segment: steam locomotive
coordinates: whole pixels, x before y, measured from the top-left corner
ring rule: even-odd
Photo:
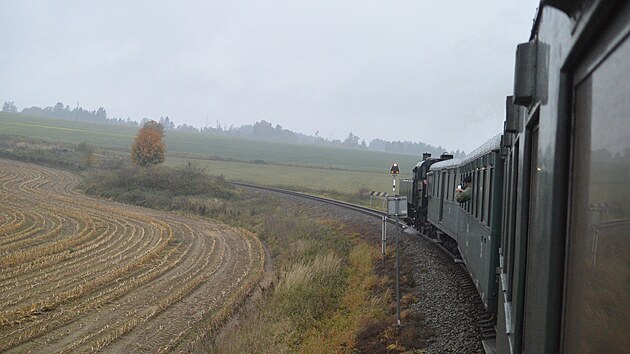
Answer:
[[[540,3],[529,41],[516,46],[514,93],[506,98],[506,117],[502,131],[461,160],[448,155],[433,157],[426,154],[411,172],[411,178],[402,182],[399,193],[407,196],[410,221],[421,231],[460,255],[465,264],[486,309],[495,319],[496,339],[486,344],[500,353],[616,353],[630,352],[630,179],[630,2],[619,0],[545,0]],[[455,199],[455,189],[467,175],[472,179],[472,198],[461,205]]]

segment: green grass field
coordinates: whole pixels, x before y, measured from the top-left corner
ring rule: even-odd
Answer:
[[[229,137],[167,131],[165,138],[167,149],[166,164],[174,166],[193,160],[207,167],[208,174],[223,175],[228,179],[265,185],[289,187],[296,189],[319,190],[330,190],[351,193],[364,189],[388,192],[391,187],[391,179],[388,172],[393,162],[398,162],[405,176],[417,162],[419,158],[415,156],[316,146],[281,144]],[[120,125],[81,121],[65,120],[0,112],[0,135],[13,135],[55,142],[65,142],[77,144],[84,141],[95,145],[104,150],[113,150],[123,153],[128,152],[138,128]]]
[[[374,190],[380,186],[379,191],[385,191],[391,188],[391,176],[387,173],[381,173],[357,171],[336,170],[307,167],[270,165],[210,160],[196,160],[200,165],[207,168],[207,172],[212,175],[224,175],[226,179],[230,180],[262,185],[284,187],[295,189],[306,188],[312,190],[330,190],[355,192],[362,188]],[[167,165],[175,167],[190,160],[185,158],[175,157],[169,157],[166,162]]]

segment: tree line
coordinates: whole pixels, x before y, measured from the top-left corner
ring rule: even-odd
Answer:
[[[37,106],[25,107],[19,113],[53,118],[67,119],[98,122],[102,122],[124,124],[134,126],[138,126],[138,122],[130,119],[129,117],[125,119],[119,118],[111,118],[107,116],[106,108],[100,107],[96,110],[88,110],[78,105],[74,108],[71,109],[69,105],[65,105],[61,102],[57,102],[54,106],[50,106],[43,108]],[[3,105],[2,112],[14,113],[18,114],[18,110],[13,101],[5,101]]]
[[[319,130],[313,135],[309,135],[284,129],[281,125],[274,125],[264,120],[251,124],[238,127],[231,126],[228,128],[217,123],[216,127],[205,127],[200,129],[190,126],[185,127],[187,131],[218,135],[223,135],[240,137],[273,142],[280,142],[294,144],[304,144],[337,147],[406,154],[421,156],[423,153],[428,152],[435,156],[440,155],[446,152],[453,154],[455,158],[464,157],[465,153],[459,150],[453,151],[449,151],[445,148],[441,146],[435,146],[421,142],[403,141],[388,141],[381,139],[373,139],[368,143],[363,139],[351,132],[348,135],[344,140],[336,139],[327,139],[319,136]]]
[[[427,151],[434,156],[447,152],[453,154],[455,158],[465,156],[465,152],[458,150],[450,151],[441,146],[434,146],[422,142],[404,141],[388,141],[380,139],[374,139],[369,142],[350,132],[344,140],[338,139],[327,139],[320,136],[318,130],[313,136],[285,129],[281,126],[273,124],[264,120],[238,127],[222,125],[217,121],[215,127],[206,126],[201,128],[186,124],[177,125],[167,116],[154,120],[166,130],[194,133],[240,137],[258,140],[294,144],[303,144],[346,148],[416,155],[420,156]],[[78,105],[72,109],[61,102],[57,102],[54,106],[42,108],[34,106],[22,109],[21,113],[56,118],[104,122],[143,127],[151,119],[143,118],[139,123],[127,117],[126,119],[108,117],[106,109],[100,106],[97,110],[87,110]],[[13,102],[5,101],[1,111],[12,113],[18,113],[18,109]]]

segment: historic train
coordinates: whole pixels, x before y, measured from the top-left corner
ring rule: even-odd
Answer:
[[[411,179],[402,184],[400,192],[407,195],[409,215],[415,226],[461,256],[487,310],[495,318],[495,345],[497,353],[630,353],[630,171],[630,0],[545,0],[540,3],[529,41],[516,46],[514,91],[506,100],[506,118],[501,132],[461,160],[448,155],[433,157],[426,155],[413,169]],[[455,190],[466,175],[472,177],[472,199],[460,205],[455,199]]]

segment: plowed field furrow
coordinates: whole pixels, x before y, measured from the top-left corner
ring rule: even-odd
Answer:
[[[30,212],[37,218],[32,221],[31,227],[19,232],[16,232],[13,237],[0,247],[0,253],[3,257],[22,252],[21,250],[30,249],[34,247],[40,247],[48,243],[54,242],[55,238],[60,234],[63,228],[70,228],[74,225],[76,230],[81,228],[78,222],[69,216],[64,219],[55,215],[50,216],[42,213],[41,207],[36,211]],[[66,234],[73,231],[65,230]]]
[[[219,257],[212,257],[199,255],[196,260],[197,265],[193,267],[183,266],[188,269],[183,272],[174,269],[170,271],[157,282],[153,283],[146,289],[149,302],[156,305],[150,306],[143,306],[147,299],[143,297],[129,296],[121,301],[123,305],[108,313],[110,318],[107,326],[102,327],[72,344],[71,349],[80,348],[79,351],[94,347],[99,348],[114,341],[121,336],[129,332],[134,328],[147,323],[151,319],[174,303],[180,300],[205,277],[209,277],[219,269],[224,269],[223,256],[225,249],[223,244],[223,250],[218,253]],[[175,311],[178,317],[184,314]],[[169,323],[161,323],[160,326],[165,326]],[[124,317],[117,316],[124,313]]]
[[[23,219],[24,215],[22,214],[17,214],[16,212],[12,213],[9,212],[10,209],[6,207],[3,202],[0,206],[0,242],[2,242],[4,236],[6,235],[8,228],[12,227],[17,224]]]
[[[0,328],[0,351],[16,352],[79,352],[99,350],[110,352],[146,351],[151,352],[172,350],[178,346],[190,347],[192,339],[199,338],[216,326],[240,303],[262,276],[264,257],[262,246],[255,236],[221,224],[90,198],[74,191],[79,179],[65,172],[0,159]]]
[[[70,289],[95,280],[112,270],[110,265],[106,262],[102,261],[103,257],[112,257],[111,253],[107,254],[102,254],[98,253],[98,259],[85,257],[82,263],[64,263],[63,266],[54,271],[47,269],[43,271],[36,273],[36,277],[31,277],[27,276],[28,282],[24,281],[14,289],[6,294],[0,295],[0,308],[11,309],[1,301],[5,298],[14,299],[13,293],[23,297],[19,301],[24,302],[36,297],[39,293],[46,293],[53,290],[62,293]],[[116,252],[113,256],[117,265],[125,264],[133,260],[135,255],[137,256],[136,250],[146,249],[146,245],[139,245],[133,244],[128,247]],[[74,277],[68,277],[67,274],[68,269],[75,269]],[[88,266],[91,264],[96,264],[96,266]],[[96,252],[91,252],[93,257]],[[90,245],[84,248],[89,249]],[[14,306],[20,304],[16,302]],[[25,292],[28,296],[24,297]],[[110,242],[110,245],[115,244]]]
[[[51,262],[49,267],[43,262],[38,263],[39,267],[30,267],[29,271],[21,270],[13,270],[13,275],[19,274],[22,275],[21,279],[26,282],[37,282],[39,278],[48,278],[54,280],[54,276],[59,273],[65,268],[72,265],[80,266],[80,262],[84,262],[85,264],[94,263],[94,258],[95,254],[102,254],[102,250],[92,251],[99,247],[108,248],[113,246],[111,241],[118,230],[119,223],[115,221],[112,223],[104,223],[95,217],[95,224],[99,237],[88,243],[83,247],[68,253],[64,258],[53,263]],[[10,279],[12,274],[5,272],[4,277],[0,277],[0,281]],[[47,267],[45,272],[40,270]],[[40,271],[34,272],[39,269]]]
[[[3,190],[8,190],[7,186],[15,181],[22,179],[22,175],[18,174],[13,171],[5,170],[1,171],[0,172],[1,176],[0,177],[2,185]]]
[[[106,224],[114,226],[110,232],[109,227],[104,229],[102,234],[94,240],[80,248],[76,251],[69,253],[67,258],[58,260],[49,267],[37,272],[31,272],[23,277],[23,282],[45,286],[52,284],[57,284],[62,289],[78,282],[84,282],[107,271],[111,267],[106,260],[113,259],[116,264],[123,264],[122,255],[133,255],[135,250],[142,249],[142,245],[134,244],[127,242],[127,246],[123,248],[114,246],[118,242],[123,242],[127,241],[115,239],[112,237],[117,234],[118,228],[118,223],[114,221],[112,224]],[[67,277],[67,269],[76,269],[77,272],[75,277]],[[0,307],[2,307],[2,299],[9,297],[10,298],[12,294],[2,294],[0,297]],[[22,288],[16,288],[13,292],[21,292]]]
[[[11,216],[14,221],[0,229],[0,254],[4,255],[7,250],[6,245],[16,242],[24,238],[35,230],[39,231],[40,224],[37,219],[37,213],[30,213],[26,214],[12,203],[6,202],[2,205],[7,209],[6,210],[11,212]]]
[[[11,279],[17,275],[21,275],[21,279],[28,281],[28,277],[33,275],[31,273],[37,272],[35,275],[43,273],[45,277],[50,272],[62,269],[67,270],[68,263],[73,264],[82,261],[88,263],[99,264],[94,262],[94,257],[98,255],[99,257],[103,254],[101,250],[94,250],[97,248],[104,248],[106,249],[115,247],[114,238],[121,234],[118,229],[120,222],[112,220],[112,223],[104,223],[105,230],[113,229],[110,233],[101,230],[101,237],[87,243],[85,246],[78,249],[72,249],[68,250],[59,256],[49,257],[40,257],[27,264],[23,264],[18,267],[14,268],[10,271],[6,271],[0,274],[0,281]]]

